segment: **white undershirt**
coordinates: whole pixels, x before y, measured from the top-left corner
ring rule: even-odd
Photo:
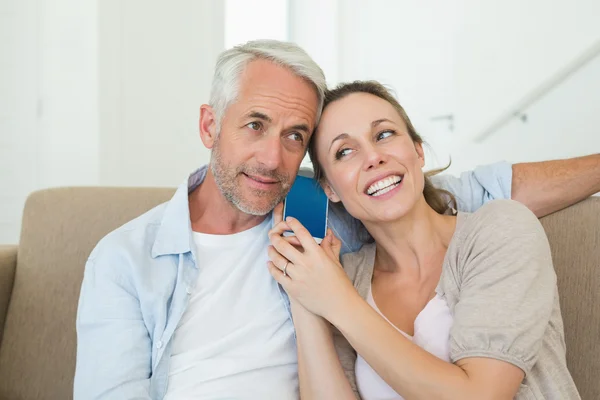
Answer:
[[[408,335],[393,325],[379,310],[375,302],[370,288],[367,301],[380,315],[406,337],[425,350],[443,360],[449,362],[449,335],[453,320],[446,301],[438,295],[431,299],[417,317],[414,324],[414,336]],[[356,381],[359,392],[363,400],[403,400],[370,366],[359,354],[355,366]]]
[[[174,334],[167,393],[164,399],[298,399],[297,358],[293,325],[286,310],[277,285],[268,272],[267,261],[268,232],[273,222],[268,218],[263,223],[246,231],[231,235],[212,235],[193,232],[200,272],[196,286],[191,295],[188,306]]]

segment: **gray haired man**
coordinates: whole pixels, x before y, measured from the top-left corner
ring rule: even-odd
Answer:
[[[199,126],[201,141],[212,151],[210,164],[191,174],[179,188],[172,199],[105,236],[90,255],[86,265],[77,318],[78,349],[74,391],[75,399],[298,399],[296,340],[287,297],[269,274],[266,266],[268,239],[267,234],[272,224],[272,209],[282,201],[293,182],[321,112],[326,84],[322,70],[303,50],[293,44],[274,41],[254,41],[223,52],[217,62],[209,104],[201,106]],[[512,197],[524,202],[540,214],[551,212],[600,189],[600,163],[597,156],[548,164],[492,164],[464,174],[460,178],[444,177],[437,183],[457,194],[462,210],[473,210],[492,198]],[[343,215],[336,215],[330,223],[346,245],[345,252],[358,247]],[[563,173],[553,178],[544,175],[548,168],[559,168]]]

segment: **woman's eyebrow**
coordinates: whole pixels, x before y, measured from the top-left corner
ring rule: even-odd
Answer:
[[[380,124],[384,122],[388,122],[392,123],[394,122],[390,120],[385,118],[380,119],[376,120],[371,123],[371,127],[374,128]]]
[[[349,137],[350,136],[346,133],[341,133],[333,139],[328,150],[329,151],[335,142],[338,140],[344,139]]]

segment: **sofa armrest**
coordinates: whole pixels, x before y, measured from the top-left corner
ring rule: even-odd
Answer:
[[[17,258],[17,252],[18,246],[12,246],[0,245],[0,343],[1,343],[4,330],[4,325],[13,286],[16,268]]]

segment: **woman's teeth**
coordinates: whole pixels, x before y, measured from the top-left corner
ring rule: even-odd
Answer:
[[[370,186],[367,190],[367,194],[376,197],[384,194],[395,188],[402,180],[402,176],[390,176],[375,183]]]

